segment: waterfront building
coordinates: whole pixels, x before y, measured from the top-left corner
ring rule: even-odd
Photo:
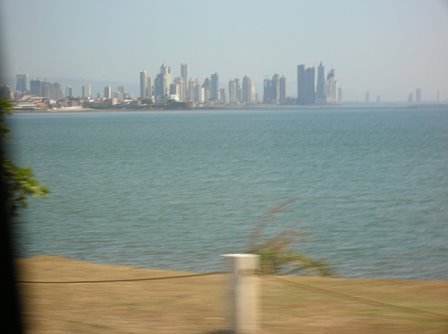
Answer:
[[[43,81],[42,82],[42,95],[40,96],[48,98],[53,98],[52,89],[52,85],[49,81],[45,80]]]
[[[71,85],[67,85],[65,91],[65,97],[70,98],[68,99],[73,98],[73,90]]]
[[[306,81],[305,72],[305,65],[302,64],[297,66],[297,104],[305,104]]]
[[[215,73],[211,75],[210,84],[210,99],[215,101],[219,101],[219,77],[218,73],[215,72]]]
[[[148,73],[147,78],[147,85],[145,94],[146,98],[151,98],[152,100],[153,91],[152,82],[151,78]]]
[[[104,89],[104,98],[107,99],[112,99],[112,87],[110,86],[106,86]]]
[[[337,82],[335,79],[335,74],[334,69],[331,69],[327,76],[326,87],[326,102],[330,104],[333,104],[337,103]]]
[[[328,90],[326,95],[326,93],[325,69],[322,63],[322,62],[318,65],[317,76],[316,97],[316,103],[319,104],[324,104],[328,101],[326,101]]]
[[[199,82],[197,78],[194,82],[194,87],[193,100],[196,105],[204,103],[205,98],[204,95],[204,88],[201,84],[200,86]]]
[[[61,86],[58,82],[54,82],[56,83],[51,84],[50,92],[48,97],[56,100],[60,100],[64,98],[64,96],[63,91]]]
[[[338,103],[342,103],[343,101],[343,94],[342,87],[338,87]]]
[[[279,103],[282,104],[286,104],[286,80],[285,76],[282,75],[279,80]]]
[[[370,93],[371,92],[367,91],[365,93],[365,103],[369,103],[370,101]]]
[[[226,104],[227,102],[226,90],[224,88],[220,88],[219,91],[219,103],[222,104]]]
[[[91,84],[89,83],[82,86],[82,97],[85,98],[90,98],[92,95],[92,91]]]
[[[305,79],[306,83],[305,88],[305,104],[314,104],[315,102],[315,69],[314,67],[310,67],[305,70]]]
[[[8,85],[5,84],[0,86],[0,98],[5,99],[10,99],[10,100],[14,99],[14,93],[12,88]]]
[[[145,70],[140,72],[140,98],[143,99],[147,97],[148,89],[148,77],[147,70]]]
[[[235,83],[236,101],[237,105],[238,104],[242,103],[242,89],[240,84],[240,80],[236,78],[234,79]]]
[[[187,97],[187,101],[194,101],[194,91],[196,83],[193,79],[189,79],[188,82],[188,88],[186,93]]]
[[[408,96],[408,103],[412,104],[414,101],[413,93],[410,93]]]
[[[418,87],[415,91],[415,103],[421,103],[421,89],[419,88]]]
[[[42,81],[39,79],[33,79],[31,80],[30,81],[30,94],[36,96],[42,96]]]
[[[279,76],[278,74],[274,74],[272,78],[273,79],[265,79],[264,81],[263,94],[263,103],[268,104],[279,104],[280,100],[280,81]]]
[[[211,81],[209,77],[205,78],[202,86],[204,90],[204,102],[209,103],[212,97],[211,96]]]
[[[162,102],[166,101],[170,91],[170,86],[172,82],[171,70],[170,67],[169,67],[164,64],[162,64],[160,68],[160,72],[156,77],[154,84],[155,98],[158,103],[162,103]]]
[[[16,91],[20,93],[21,94],[25,94],[28,90],[28,74],[17,74],[16,77]]]
[[[180,101],[188,101],[189,99],[189,69],[187,64],[183,63],[182,62],[180,66],[181,80],[181,90]]]
[[[228,100],[229,104],[235,104],[237,103],[236,98],[236,89],[235,80],[230,80],[228,86]]]
[[[253,102],[253,88],[251,79],[250,79],[247,75],[243,77],[242,82],[242,102],[245,104],[249,104]]]

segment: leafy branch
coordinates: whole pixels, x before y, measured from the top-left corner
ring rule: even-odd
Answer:
[[[37,197],[45,197],[49,193],[48,189],[40,185],[39,183],[35,178],[32,168],[22,168],[17,166],[7,158],[2,151],[1,157],[2,171],[3,175],[1,176],[9,196],[8,207],[10,211],[11,215],[17,215],[20,208],[25,208],[28,204],[27,198],[30,196]],[[5,143],[9,130],[5,124],[4,116],[11,113],[11,103],[5,99],[0,99],[0,134],[2,142]]]
[[[264,214],[260,222],[256,227],[250,239],[247,249],[249,253],[260,255],[260,272],[263,274],[286,274],[299,273],[316,274],[322,276],[332,276],[335,274],[332,268],[328,264],[323,261],[312,258],[296,248],[297,239],[303,237],[304,232],[296,230],[287,230],[265,240],[263,236],[265,228],[270,224],[277,215],[281,214],[288,208],[286,207],[297,200],[291,199],[279,204]]]

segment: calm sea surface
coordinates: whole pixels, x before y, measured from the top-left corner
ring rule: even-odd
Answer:
[[[47,199],[33,200],[20,218],[21,231],[20,244],[25,256],[49,254],[67,256],[82,260],[142,267],[203,271],[223,270],[222,254],[244,251],[251,233],[267,211],[285,200],[295,199],[282,214],[274,216],[265,232],[267,236],[294,226],[305,232],[308,242],[298,244],[303,250],[334,265],[339,274],[348,277],[385,277],[431,279],[448,279],[448,109],[408,109],[404,108],[352,109],[334,109],[141,112],[21,113],[8,117],[12,130],[10,143],[17,164],[33,167],[38,180],[52,191]]]

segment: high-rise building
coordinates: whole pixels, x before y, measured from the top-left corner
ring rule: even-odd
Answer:
[[[56,100],[60,100],[64,98],[64,96],[62,88],[60,84],[56,82],[52,84],[51,83],[51,87],[49,97],[54,99]]]
[[[152,98],[153,93],[152,92],[152,82],[151,78],[148,73],[147,80],[146,97],[147,98]]]
[[[421,103],[421,89],[419,88],[418,87],[415,91],[415,103]]]
[[[210,84],[211,84],[210,89],[210,99],[215,101],[219,101],[219,77],[218,73],[215,72],[215,73],[211,75]]]
[[[242,102],[242,90],[240,84],[240,80],[236,78],[234,79],[235,83],[236,101],[237,105],[238,104]]]
[[[49,81],[45,80],[43,81],[42,82],[42,97],[51,98],[53,98],[52,85]]]
[[[242,102],[246,104],[249,104],[253,102],[252,92],[253,90],[252,86],[252,82],[250,78],[247,75],[243,77],[242,82]]]
[[[147,70],[143,70],[145,71],[140,72],[140,98],[143,99],[147,97],[148,89],[148,77]]]
[[[343,92],[342,87],[338,87],[338,103],[342,103],[343,101]]]
[[[370,101],[370,93],[371,92],[367,91],[365,93],[365,103],[369,103]]]
[[[163,63],[160,68],[160,72],[156,77],[154,84],[155,95],[156,101],[161,102],[163,102],[168,97],[171,83],[172,83],[171,69]]]
[[[209,103],[212,98],[211,95],[211,82],[210,78],[206,77],[204,81],[202,86],[204,91],[204,102]]]
[[[73,96],[73,91],[72,86],[68,85],[67,85],[65,89],[65,97],[70,98],[74,97]]]
[[[201,84],[200,86],[199,82],[197,78],[194,82],[194,87],[193,100],[195,104],[200,104],[204,103],[204,88]]]
[[[306,86],[305,65],[302,64],[297,66],[297,104],[305,104],[306,88]]]
[[[31,80],[30,81],[30,94],[32,95],[39,96],[43,96],[42,93],[42,81],[39,79],[33,79]]]
[[[331,69],[327,76],[326,86],[325,91],[326,89],[326,102],[330,104],[333,104],[337,103],[337,82],[335,79],[335,74],[334,69]]]
[[[104,98],[107,99],[111,99],[112,97],[112,87],[110,86],[106,86],[104,89]]]
[[[314,67],[310,67],[305,70],[305,78],[306,82],[305,89],[305,104],[314,104],[315,102],[315,69]]]
[[[219,103],[222,104],[226,104],[227,102],[226,90],[224,88],[220,88],[219,91]]]
[[[28,74],[17,74],[16,77],[16,91],[22,94],[26,93],[28,90]]]
[[[187,101],[190,99],[189,84],[189,72],[188,65],[184,63],[183,62],[180,66],[181,78],[181,83],[180,81],[181,87],[181,93],[179,97],[181,102],[182,101]]]
[[[84,98],[88,98],[92,97],[92,91],[91,84],[89,83],[82,86],[82,97]]]
[[[286,80],[285,76],[282,75],[279,80],[279,103],[281,104],[285,104],[286,102]]]
[[[265,79],[264,81],[263,94],[263,103],[268,104],[279,104],[280,100],[280,79],[278,74],[274,74],[271,80],[269,79]],[[285,84],[285,89],[286,87],[286,82]]]
[[[235,104],[237,103],[236,98],[236,89],[235,80],[231,80],[229,81],[228,90],[228,103],[231,104]]]
[[[186,82],[188,81],[189,75],[189,69],[187,64],[183,63],[181,65],[181,78]]]
[[[408,96],[408,103],[412,104],[414,101],[413,93],[410,93]]]
[[[316,103],[321,104],[325,104],[327,95],[326,92],[325,71],[325,69],[322,63],[322,62],[318,65],[317,76],[316,97]]]

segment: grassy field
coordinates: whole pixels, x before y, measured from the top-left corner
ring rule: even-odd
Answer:
[[[48,284],[20,283],[23,301],[25,305],[24,316],[30,333],[184,333],[227,334],[228,326],[226,321],[228,277],[223,274],[205,276],[146,281],[66,284]],[[444,333],[448,333],[448,281],[414,281],[304,277],[261,277],[261,333]],[[111,280],[174,276],[188,274],[180,272],[140,269],[82,262],[60,257],[48,256],[18,260],[22,280],[48,281]]]

